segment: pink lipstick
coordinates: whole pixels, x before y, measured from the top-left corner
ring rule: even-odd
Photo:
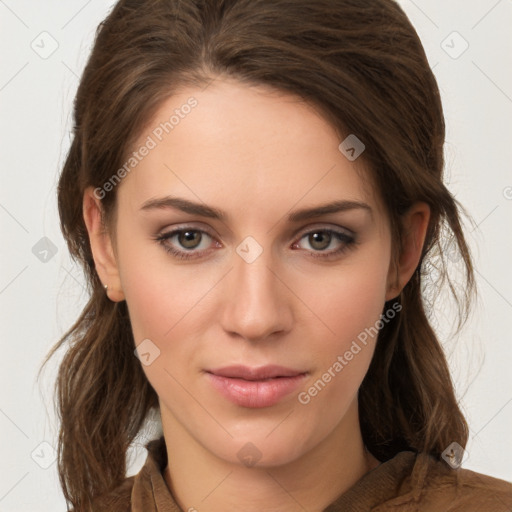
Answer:
[[[205,371],[213,387],[229,400],[239,406],[251,408],[258,408],[269,407],[278,403],[282,398],[296,390],[302,383],[307,373],[302,371],[274,365],[270,365],[259,367],[253,367],[234,365]]]

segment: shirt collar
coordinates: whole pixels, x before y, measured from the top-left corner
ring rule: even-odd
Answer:
[[[389,500],[397,497],[400,493],[398,488],[411,472],[416,460],[416,453],[409,451],[399,453],[391,459],[382,463],[365,475],[324,510],[324,512],[365,512]],[[148,456],[143,468],[135,478],[132,494],[132,512],[182,512],[175,500],[163,477],[163,472],[167,464],[167,455],[164,438],[162,437],[147,444]],[[405,493],[404,500],[410,501],[411,497],[409,493]]]

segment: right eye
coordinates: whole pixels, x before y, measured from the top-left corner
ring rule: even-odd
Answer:
[[[205,231],[200,229],[188,227],[176,229],[161,234],[156,237],[157,242],[161,244],[167,252],[179,259],[192,259],[199,258],[205,255],[211,245],[213,237]]]

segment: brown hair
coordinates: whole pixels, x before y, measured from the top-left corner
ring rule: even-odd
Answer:
[[[85,187],[102,187],[126,159],[131,144],[165,98],[185,83],[204,84],[218,76],[230,76],[247,83],[264,84],[295,95],[316,106],[341,133],[354,133],[367,147],[361,158],[389,213],[394,246],[400,250],[400,217],[415,201],[427,201],[432,211],[420,265],[395,303],[401,303],[401,313],[381,329],[373,359],[359,392],[360,421],[366,447],[382,461],[405,449],[439,455],[453,440],[465,447],[469,431],[458,406],[444,353],[427,317],[422,290],[426,262],[434,256],[440,263],[441,277],[447,278],[443,248],[442,230],[450,233],[460,254],[466,282],[465,294],[458,299],[461,323],[466,317],[474,284],[472,264],[459,219],[459,206],[442,181],[445,128],[439,90],[417,34],[401,8],[392,0],[120,0],[98,29],[95,44],[79,85],[74,107],[74,135],[59,182],[58,201],[62,229],[71,253],[83,266],[92,295],[80,317],[52,351],[67,346],[57,380],[58,404],[61,422],[58,451],[60,477],[66,499],[75,509],[88,510],[92,498],[113,488],[125,478],[127,450],[144,424],[149,411],[159,403],[133,352],[134,344],[126,304],[109,302],[96,273],[81,208]],[[102,199],[107,226],[115,209],[116,188]]]

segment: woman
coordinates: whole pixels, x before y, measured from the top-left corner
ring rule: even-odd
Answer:
[[[81,316],[60,343],[68,346],[57,381],[61,425],[59,451],[60,476],[66,498],[75,510],[114,511],[321,510],[511,511],[512,484],[459,468],[468,436],[467,423],[457,403],[444,354],[427,317],[421,292],[429,262],[436,259],[446,280],[440,231],[449,231],[464,263],[466,296],[459,298],[463,321],[474,285],[470,255],[461,228],[457,203],[442,183],[444,123],[438,88],[417,35],[402,10],[391,0],[260,1],[256,0],[121,0],[102,24],[76,96],[74,138],[58,186],[62,228],[72,254],[84,265],[92,295]],[[137,476],[125,479],[127,450],[154,410],[161,416],[163,437],[149,444],[148,460]]]

